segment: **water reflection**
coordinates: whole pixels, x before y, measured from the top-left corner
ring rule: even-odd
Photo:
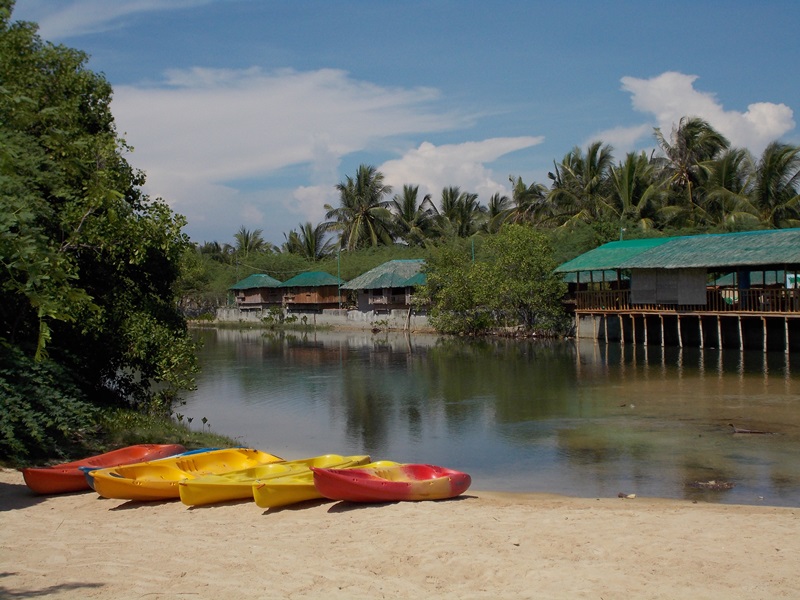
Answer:
[[[800,461],[795,454],[800,434],[797,379],[791,377],[791,355],[588,343],[516,341],[467,341],[415,335],[360,332],[322,332],[286,335],[258,331],[204,329],[193,332],[203,343],[200,384],[181,411],[199,421],[204,415],[216,431],[241,438],[242,442],[292,458],[331,452],[351,454],[367,453],[376,458],[445,464],[472,473],[475,488],[551,492],[588,496],[616,496],[618,492],[730,502],[796,505],[800,499]],[[777,435],[734,435],[729,425],[772,431]]]

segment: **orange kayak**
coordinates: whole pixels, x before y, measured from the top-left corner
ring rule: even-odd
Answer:
[[[471,476],[462,472],[438,466],[423,464],[401,464],[386,467],[341,469],[312,467],[315,487],[320,494],[329,499],[356,502],[383,502],[406,501],[437,500],[451,498],[459,495],[468,489],[471,483]]]
[[[80,467],[105,468],[158,459],[179,454],[186,451],[183,445],[177,444],[141,444],[126,447],[75,461],[44,467],[32,467],[21,469],[25,482],[30,489],[39,494],[53,494],[79,491],[91,489],[84,474]]]

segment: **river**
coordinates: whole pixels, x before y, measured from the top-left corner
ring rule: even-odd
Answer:
[[[474,489],[554,493],[585,497],[616,497],[619,493],[725,503],[800,506],[800,381],[791,366],[800,371],[800,355],[790,354],[649,347],[577,341],[469,341],[435,336],[361,332],[280,332],[207,328],[191,330],[201,345],[198,387],[177,410],[197,429],[206,427],[246,444],[291,459],[324,454],[369,454],[375,459],[439,464],[471,473]],[[730,425],[769,434],[735,433]]]

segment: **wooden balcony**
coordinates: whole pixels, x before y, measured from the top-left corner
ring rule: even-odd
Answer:
[[[800,289],[766,288],[761,289],[754,288],[746,290],[728,289],[707,289],[707,299],[705,305],[645,304],[630,304],[630,290],[610,290],[580,291],[576,293],[575,304],[575,312],[622,313],[643,313],[722,314],[733,315],[740,314],[755,315],[793,315],[800,316]]]

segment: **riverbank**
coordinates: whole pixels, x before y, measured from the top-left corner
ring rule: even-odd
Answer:
[[[0,597],[117,598],[327,598],[667,598],[797,598],[796,563],[800,542],[795,533],[799,509],[709,504],[642,498],[583,499],[537,494],[504,494],[473,490],[451,501],[372,505],[314,502],[271,512],[246,501],[191,509],[178,502],[136,503],[102,499],[92,492],[42,498],[31,494],[17,471],[0,469]]]

